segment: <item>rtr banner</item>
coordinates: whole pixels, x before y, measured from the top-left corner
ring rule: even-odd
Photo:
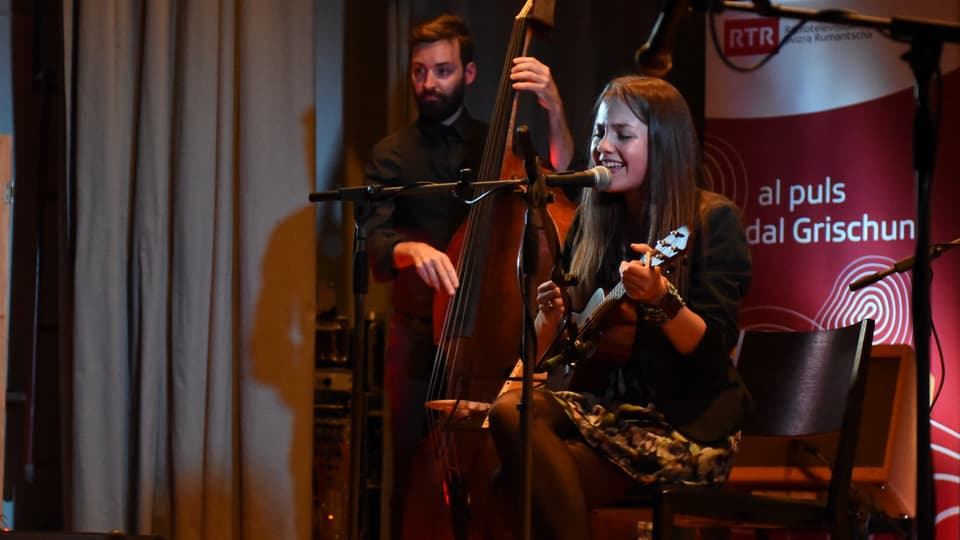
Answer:
[[[808,330],[841,327],[866,317],[876,320],[875,344],[912,344],[911,272],[895,273],[865,288],[851,292],[850,283],[885,269],[916,252],[918,219],[913,165],[914,79],[909,64],[901,58],[910,47],[875,29],[758,16],[726,11],[707,23],[706,113],[705,160],[710,182],[741,206],[754,263],[754,280],[740,319],[744,328]],[[932,311],[936,340],[931,340],[932,447],[935,472],[937,539],[959,539],[960,473],[960,252],[957,248],[932,261]],[[940,112],[937,152],[930,217],[932,242],[950,242],[960,235],[960,46],[946,43],[940,62],[942,77],[933,82]],[[784,1],[782,7],[809,9],[844,9],[872,17],[910,17],[960,24],[960,2],[924,0],[906,3],[889,0]],[[729,66],[752,66],[779,48],[779,53],[757,70],[744,73]]]

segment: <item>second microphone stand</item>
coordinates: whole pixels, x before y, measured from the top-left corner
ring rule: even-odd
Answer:
[[[531,137],[527,126],[520,126],[517,130],[517,139],[523,158],[527,184],[524,199],[526,203],[523,232],[518,257],[518,271],[523,308],[521,346],[522,371],[521,398],[518,404],[521,453],[522,499],[522,522],[521,539],[526,540],[531,539],[532,529],[533,448],[530,434],[532,418],[534,368],[537,362],[537,338],[534,321],[535,316],[530,306],[537,306],[535,299],[538,284],[539,257],[541,249],[540,240],[541,231],[545,236],[554,263],[552,279],[560,285],[571,283],[568,276],[560,271],[558,264],[560,248],[559,237],[546,208],[555,198],[547,188],[549,179],[543,174],[540,159],[534,151]]]

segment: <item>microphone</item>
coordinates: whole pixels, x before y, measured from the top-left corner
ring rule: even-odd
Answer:
[[[592,187],[599,191],[604,191],[612,184],[612,172],[607,167],[597,166],[591,169],[583,171],[567,171],[554,174],[544,174],[546,185],[556,187],[564,187],[568,186],[577,187]]]
[[[664,77],[672,69],[672,58],[671,53],[680,21],[689,12],[689,0],[666,0],[664,6],[655,23],[647,42],[635,53],[634,60],[641,74],[657,77]]]
[[[856,291],[874,283],[894,273],[901,273],[911,269],[915,263],[915,256],[909,256],[895,263],[887,269],[863,277],[854,281],[849,286],[849,291]],[[929,249],[929,257],[931,260],[940,256],[944,251],[960,245],[960,238],[948,242],[933,244]]]

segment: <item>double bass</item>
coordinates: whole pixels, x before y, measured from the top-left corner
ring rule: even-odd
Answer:
[[[484,408],[498,396],[521,351],[523,310],[529,309],[519,287],[517,272],[518,251],[521,245],[526,204],[521,193],[504,191],[482,199],[472,206],[467,219],[454,236],[446,252],[457,265],[460,286],[452,299],[438,293],[434,309],[435,335],[438,346],[427,397],[429,432],[418,451],[403,509],[403,530],[403,539],[438,539],[509,538],[491,498],[490,482],[498,463],[489,432],[484,428]],[[534,32],[553,27],[554,1],[527,0],[514,20],[477,181],[486,181],[527,177],[523,162],[512,151],[517,99],[509,77],[514,58],[525,55]],[[540,225],[556,229],[540,233],[538,265],[534,272],[541,282],[549,278],[555,262],[555,242],[562,237],[572,222],[574,206],[562,192],[555,190],[548,210],[550,219]]]

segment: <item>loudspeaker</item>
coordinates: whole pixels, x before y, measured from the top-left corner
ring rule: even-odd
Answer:
[[[853,477],[854,484],[869,507],[895,517],[914,516],[916,500],[916,373],[913,350],[906,345],[873,345],[871,355]],[[790,492],[798,491],[807,492],[824,489],[829,479],[829,468],[817,464],[809,455],[799,456],[795,445],[790,440],[766,438],[744,437],[728,481],[732,487]],[[827,459],[832,459],[837,437],[824,436],[811,441]]]

